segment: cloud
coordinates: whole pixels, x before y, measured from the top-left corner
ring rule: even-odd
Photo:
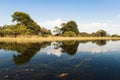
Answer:
[[[79,24],[79,26],[87,27],[91,28],[89,27],[100,27],[104,26],[105,27],[110,26],[106,23],[92,22],[94,23],[84,24]]]
[[[91,22],[93,23],[80,24],[78,24],[79,28],[80,31],[85,32],[94,32],[100,29],[104,29],[104,30],[108,29],[109,25],[110,24],[97,22]]]
[[[60,26],[60,25],[63,21],[60,19],[56,19],[54,20],[48,20],[44,22],[40,22],[41,26],[44,27],[45,27],[52,30],[53,32],[54,27],[59,26]]]

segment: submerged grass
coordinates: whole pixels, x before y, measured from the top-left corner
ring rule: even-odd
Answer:
[[[120,40],[120,37],[15,37],[17,38],[11,37],[0,37],[0,42],[7,42],[8,43],[12,42],[23,43],[30,43],[43,42],[57,41],[64,41],[77,40],[75,41],[84,40]]]

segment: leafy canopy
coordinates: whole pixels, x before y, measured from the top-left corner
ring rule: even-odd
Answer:
[[[22,12],[14,12],[14,14],[12,16],[13,20],[12,18],[13,23],[15,21],[19,24],[25,25],[27,28],[32,30],[37,34],[39,34],[41,29],[39,25],[33,20],[31,18],[29,15],[29,14]]]
[[[78,27],[75,21],[70,21],[65,24],[62,24],[63,28],[62,26],[62,30],[61,28],[63,34],[67,31],[71,31],[75,33],[77,36],[79,33]]]

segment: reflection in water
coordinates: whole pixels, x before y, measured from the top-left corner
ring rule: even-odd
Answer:
[[[0,43],[0,47],[1,49],[10,50],[16,51],[20,54],[16,55],[13,55],[13,60],[15,63],[15,64],[19,65],[28,63],[35,54],[39,51],[40,51],[41,48],[44,48],[51,44],[50,42],[45,42],[41,43],[31,43],[27,44],[17,43]]]
[[[106,40],[93,40],[92,42],[97,44],[98,46],[102,46],[106,45]]]
[[[55,45],[55,49],[57,49],[62,48],[61,52],[64,53],[66,53],[70,55],[74,55],[77,51],[78,45],[79,47],[79,42],[77,41],[66,41],[62,42],[59,42],[55,44],[53,45]]]
[[[120,45],[120,41],[115,42],[109,41],[109,42],[98,40],[100,41],[91,41],[93,42],[87,41],[72,41],[54,42],[51,44],[50,42],[36,43],[25,44],[17,43],[0,43],[0,80],[31,80],[31,78],[34,80],[120,80],[120,75],[119,77],[120,71]],[[55,54],[57,53],[60,55],[59,56]],[[98,54],[92,54],[94,53],[100,53]],[[14,53],[14,52],[18,52],[19,53]],[[17,64],[18,66],[14,65]],[[9,55],[12,54],[11,56]],[[71,55],[73,56],[68,56]],[[33,57],[34,55],[34,59]]]
[[[44,48],[51,44],[51,42],[43,42],[41,43],[31,43],[27,44],[29,43],[24,44],[20,43],[0,43],[0,49],[15,51],[16,51],[20,54],[14,55],[13,56],[13,60],[15,63],[15,64],[19,65],[28,63],[31,59],[37,52],[41,50],[41,48]],[[70,55],[75,55],[77,51],[81,51],[94,50],[100,52],[98,51],[100,50],[96,49],[97,47],[94,49],[93,47],[92,50],[89,46],[84,47],[84,48],[82,47],[78,49],[79,44],[83,43],[85,44],[91,41],[64,41],[62,42],[56,42],[52,45],[54,45],[54,49],[59,50],[57,51],[56,51],[52,49],[51,50],[51,51],[49,49],[48,54],[50,51],[50,53],[54,53],[60,56],[62,53],[66,53]],[[106,45],[106,41],[104,40],[95,40],[93,41],[92,42],[92,43],[96,43],[98,46],[102,46]],[[86,47],[87,47],[89,48],[87,49]],[[58,53],[55,53],[56,52]]]
[[[78,49],[79,44],[84,43],[85,44],[89,42],[96,43],[96,45],[101,46],[105,46],[107,44],[106,41],[107,40],[94,40],[92,41],[86,40],[82,41],[68,41],[58,42],[54,43],[54,49],[58,49],[61,48],[61,50],[62,48],[61,53],[66,53],[70,55],[75,55]]]
[[[85,41],[78,41],[81,43],[88,43],[89,42],[96,43],[96,45],[100,46],[104,46],[108,43],[105,43],[108,41],[104,40],[91,40],[93,41],[87,40],[83,40]]]
[[[120,41],[115,42],[111,41],[105,43],[107,44],[103,46],[99,46],[92,43],[94,42],[89,42],[85,44],[81,43],[79,45],[78,52],[89,52],[93,54],[97,53],[101,53],[99,54],[103,53],[107,53],[116,51],[120,51],[120,44],[119,46],[120,42]]]
[[[62,53],[66,53],[65,52],[70,55],[72,55],[76,54],[79,44],[79,42],[75,41],[66,41],[64,42],[63,42],[61,46],[62,50]]]

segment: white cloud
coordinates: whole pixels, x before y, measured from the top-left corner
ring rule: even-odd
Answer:
[[[42,27],[46,27],[47,29],[51,29],[53,32],[54,28],[54,27],[59,26],[60,26],[60,25],[63,21],[60,19],[56,19],[54,20],[48,20],[44,22],[40,22],[40,24]]]
[[[106,23],[92,22],[94,23],[83,24],[79,24],[79,26],[87,27],[91,28],[89,27],[99,27],[104,26],[105,27],[110,26]]]
[[[100,29],[102,29],[107,30],[109,26],[109,24],[105,23],[95,22],[91,22],[93,23],[80,24],[78,24],[79,28],[80,31],[83,32],[94,32]]]

